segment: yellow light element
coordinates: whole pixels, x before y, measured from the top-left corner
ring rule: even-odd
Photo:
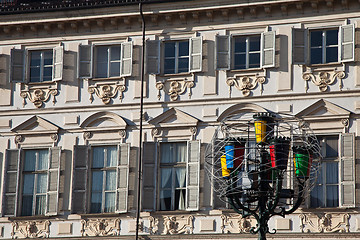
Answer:
[[[266,141],[266,137],[267,131],[266,132],[267,126],[267,121],[261,120],[256,120],[254,123],[256,139],[257,144],[258,143],[262,143]]]
[[[227,178],[230,176],[230,171],[227,167],[226,159],[226,155],[225,154],[221,156],[221,161],[222,173],[222,177]]]

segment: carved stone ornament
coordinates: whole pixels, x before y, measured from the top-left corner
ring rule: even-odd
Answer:
[[[194,136],[196,135],[197,131],[197,127],[191,127],[190,130],[191,135]]]
[[[176,216],[165,216],[164,219],[164,234],[168,234],[172,235],[177,234],[193,234],[194,224],[193,226],[193,221],[194,217],[190,215],[190,216],[187,217],[183,216],[177,218]]]
[[[299,215],[301,223],[300,228],[303,233],[306,232],[324,233],[341,232],[349,232],[350,225],[349,221],[350,215],[348,214],[331,214],[325,213],[324,215],[320,216],[319,216],[312,214],[303,214]]]
[[[151,134],[153,138],[160,136],[162,131],[160,130],[162,129],[156,128],[155,128],[151,130]]]
[[[156,234],[158,233],[159,221],[159,220],[151,216],[149,218],[149,233],[152,234]]]
[[[48,238],[50,234],[49,225],[50,225],[50,221],[46,220],[47,221],[28,221],[18,222],[16,221],[12,222],[12,230],[11,235],[13,239],[24,238]]]
[[[94,85],[88,87],[88,91],[90,94],[90,102],[92,103],[94,99],[93,98],[94,94],[102,100],[104,104],[106,104],[110,103],[111,99],[113,99],[119,92],[119,98],[121,102],[123,98],[123,93],[126,89],[124,83],[116,82],[118,83],[108,84],[110,83],[104,84],[98,83]]]
[[[249,233],[252,227],[255,227],[255,221],[248,217],[244,218],[241,215],[237,214],[236,215],[232,214],[230,215],[221,215],[222,222],[220,227],[222,231],[222,233]]]
[[[226,81],[226,82],[229,87],[229,95],[231,98],[232,86],[236,87],[236,89],[240,90],[245,97],[249,96],[252,90],[256,88],[259,83],[260,85],[260,89],[261,95],[263,92],[263,85],[265,81],[266,80],[264,76],[253,76],[255,77],[245,76],[236,75],[233,77],[229,77]]]
[[[92,139],[92,135],[93,136],[91,132],[84,132],[83,134],[83,138],[86,140],[90,139],[91,137]]]
[[[58,140],[58,134],[51,134],[50,137],[52,141],[57,142]]]
[[[119,132],[119,136],[123,139],[126,137],[126,131],[124,130],[120,130]]]
[[[22,142],[26,139],[21,135],[16,135],[15,138],[15,143],[17,144]]]
[[[343,71],[339,71],[329,72],[321,71],[316,75],[313,73],[304,73],[302,77],[305,81],[305,88],[306,92],[309,90],[308,83],[310,81],[317,86],[318,86],[320,91],[323,92],[327,91],[329,85],[333,85],[336,79],[338,79],[339,83],[339,89],[342,90],[343,86],[342,79],[345,78],[345,72]]]
[[[58,90],[56,89],[48,88],[40,89],[42,88],[38,88],[34,89],[31,89],[21,90],[20,96],[23,98],[23,108],[26,104],[26,98],[28,98],[30,102],[31,102],[38,108],[42,107],[45,101],[46,102],[51,97],[49,96],[53,96],[53,104],[55,104],[56,100],[55,96],[58,94]]]
[[[121,220],[117,218],[118,219],[95,219],[81,220],[81,232],[82,236],[118,236],[120,233],[120,224]]]
[[[171,100],[174,101],[178,100],[179,96],[179,95],[183,94],[188,88],[188,95],[190,99],[192,95],[192,93],[191,89],[195,86],[194,81],[193,79],[188,80],[187,78],[182,78],[184,79],[175,79],[163,81],[157,81],[156,83],[156,87],[158,91],[158,100],[160,100],[161,96],[161,90],[163,90],[165,94],[169,95]]]

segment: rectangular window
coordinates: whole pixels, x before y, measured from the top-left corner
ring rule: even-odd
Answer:
[[[30,82],[41,82],[50,81],[52,80],[53,64],[53,50],[42,50],[40,51],[29,51],[30,57],[29,55],[30,67],[29,65],[30,71]]]
[[[117,179],[117,156],[118,152],[117,150],[117,146],[101,146],[97,147],[93,147],[92,150],[91,177],[91,190],[90,213],[115,212],[115,200],[117,191],[117,187],[116,183]]]
[[[23,181],[21,216],[41,215],[45,215],[46,209],[46,201],[48,177],[49,151],[46,149],[41,150],[25,150],[25,157],[23,165]]]
[[[160,146],[160,210],[185,210],[186,192],[186,170],[187,148],[187,142],[182,142],[180,143],[161,143]]]
[[[314,188],[311,192],[310,206],[315,208],[318,207],[339,207],[339,181],[340,179],[339,174],[339,170],[338,137],[319,137],[318,139],[321,144],[322,148],[322,153],[323,157],[320,172],[317,179],[316,184]]]
[[[120,77],[121,59],[121,45],[115,45],[111,46],[96,46],[95,49],[95,77],[98,78]]]
[[[260,66],[260,61],[261,47],[260,45],[261,39],[260,35],[256,36],[248,36],[234,37],[233,40],[233,50],[234,48],[233,54],[234,62],[233,69],[240,69],[259,68]]]
[[[186,40],[182,41],[168,41],[164,42],[164,74],[175,74],[180,73],[189,72],[189,40]]]
[[[327,63],[338,62],[338,49],[339,45],[338,41],[338,37],[339,29],[330,29],[326,30],[316,30],[310,31],[310,64],[323,64]]]

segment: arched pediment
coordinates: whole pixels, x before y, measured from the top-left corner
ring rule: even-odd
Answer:
[[[58,132],[60,128],[54,124],[38,116],[34,116],[20,124],[11,130],[13,132],[20,134],[44,134],[48,133],[49,134],[54,133],[58,133]]]
[[[108,112],[99,112],[90,116],[86,119],[83,122],[80,126],[80,127],[84,129],[99,130],[99,131],[109,129],[125,129],[127,125],[126,121],[121,117],[118,115],[114,113]]]
[[[253,112],[268,112],[266,109],[258,105],[250,103],[242,103],[231,106],[227,109],[218,117],[217,121],[221,122],[222,121],[226,118],[232,115],[237,114]]]
[[[188,114],[177,109],[173,108],[170,109],[154,118],[149,121],[149,124],[161,127],[184,127],[195,126],[198,124],[199,120]]]

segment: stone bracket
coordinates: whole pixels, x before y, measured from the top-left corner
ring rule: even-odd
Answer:
[[[170,79],[156,82],[156,87],[158,91],[158,100],[160,100],[161,96],[161,89],[165,94],[169,95],[171,100],[174,101],[178,100],[179,96],[179,95],[183,94],[186,90],[190,90],[188,92],[189,99],[190,97],[191,99],[192,93],[191,89],[195,86],[194,81],[194,77],[191,78],[193,79],[189,79],[185,77],[185,78],[174,79]]]
[[[28,98],[30,102],[32,102],[37,108],[41,108],[44,104],[44,102],[48,101],[51,95],[52,97],[53,95],[53,104],[57,103],[56,102],[56,98],[55,97],[58,93],[58,86],[57,82],[55,82],[55,86],[50,85],[34,86],[29,87],[29,85],[25,85],[25,88],[21,90],[20,96],[23,98],[23,107],[25,107],[26,103],[26,99]]]
[[[118,92],[119,94],[119,98],[122,103],[123,95],[123,93],[126,89],[124,82],[126,82],[123,80],[122,82],[108,83],[97,83],[88,87],[88,92],[90,93],[90,97],[89,99],[91,103],[92,103],[94,99],[93,96],[94,94],[103,101],[104,105],[110,103],[111,99],[115,98]]]
[[[309,88],[308,83],[310,80],[314,85],[318,86],[320,91],[323,92],[327,91],[329,86],[334,84],[335,80],[338,79],[339,83],[339,87],[340,91],[342,90],[343,86],[343,84],[342,79],[345,78],[345,72],[343,71],[337,71],[329,72],[325,71],[321,71],[317,74],[315,74],[311,72],[305,73],[303,73],[302,77],[305,81],[305,90],[307,94]]]
[[[264,85],[266,79],[265,76],[254,76],[234,75],[236,76],[227,78],[226,82],[229,87],[229,97],[231,97],[232,88],[233,86],[240,91],[242,91],[242,94],[246,97],[250,95],[252,90],[256,88],[259,83],[260,85],[260,91],[262,96],[263,90],[263,83]]]

